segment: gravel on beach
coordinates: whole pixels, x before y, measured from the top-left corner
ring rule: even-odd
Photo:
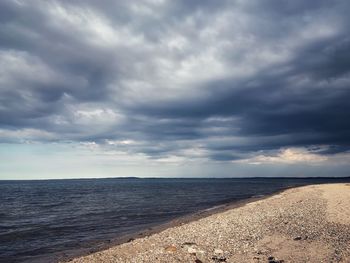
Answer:
[[[243,205],[243,206],[219,213],[185,224],[169,228],[159,233],[144,237],[92,254],[70,260],[75,263],[104,262],[118,262],[122,263],[133,262],[192,262],[196,263],[215,262],[267,262],[272,263],[285,262],[350,262],[350,184],[327,184],[300,187],[287,190],[267,198]]]

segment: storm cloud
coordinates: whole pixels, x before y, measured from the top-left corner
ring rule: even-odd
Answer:
[[[299,155],[320,157],[347,154],[350,148],[350,26],[350,2],[345,0],[323,1],[286,0],[226,1],[178,1],[156,0],[130,1],[38,1],[2,0],[0,4],[0,143],[19,143],[34,142],[51,143],[72,142],[99,147],[111,153],[116,150],[131,155],[142,154],[153,160],[171,157],[217,161],[262,160],[261,156],[298,158]],[[302,149],[291,154],[284,149]]]

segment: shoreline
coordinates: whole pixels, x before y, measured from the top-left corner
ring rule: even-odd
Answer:
[[[254,197],[223,205],[172,220],[138,234],[132,234],[128,243],[126,237],[110,243],[106,246],[97,248],[96,251],[63,259],[61,262],[127,262],[224,262],[212,260],[221,256],[225,258],[225,262],[236,262],[228,259],[240,260],[242,262],[264,262],[274,255],[275,262],[291,262],[289,251],[296,257],[295,261],[302,262],[320,262],[320,260],[330,260],[334,262],[348,262],[341,259],[350,260],[350,252],[346,247],[350,242],[350,222],[345,221],[350,213],[350,183],[337,183],[335,184],[317,184],[304,186],[288,187],[262,197]],[[334,218],[343,221],[333,222]],[[278,261],[276,255],[284,260]],[[174,260],[181,257],[182,261]],[[233,241],[241,238],[240,242]],[[343,203],[342,207],[338,207],[340,203]],[[329,215],[325,211],[330,210]],[[219,251],[221,255],[215,255]],[[251,260],[246,260],[248,256]],[[304,256],[308,260],[303,260]]]
[[[200,219],[241,207],[254,202],[267,199],[291,189],[296,189],[301,187],[305,187],[305,184],[300,186],[289,186],[269,194],[258,196],[254,196],[247,198],[233,201],[212,207],[192,213],[175,218],[167,222],[155,225],[133,233],[123,235],[119,237],[96,243],[95,245],[91,247],[75,249],[68,255],[63,255],[60,253],[54,258],[52,262],[55,263],[69,262],[77,258],[87,256],[124,244],[128,243],[137,239],[148,237],[160,233],[165,230],[200,220]],[[323,183],[313,184],[311,185],[322,185]],[[43,259],[45,263],[47,259]]]
[[[281,193],[289,189],[299,188],[304,186],[291,186],[279,190],[275,192],[268,194],[260,196],[255,196],[218,205],[209,208],[185,215],[175,218],[167,222],[152,226],[136,232],[130,234],[126,234],[119,237],[96,243],[95,246],[85,248],[81,248],[75,249],[68,255],[62,255],[62,253],[58,253],[58,256],[53,259],[52,263],[69,262],[76,258],[90,255],[99,252],[124,244],[128,243],[137,239],[148,237],[161,232],[167,229],[179,226],[186,224],[220,213],[224,212],[229,210],[238,208],[250,203],[266,199],[273,196]],[[45,257],[42,262],[47,262]],[[40,263],[42,261],[39,259]],[[66,254],[67,252],[63,253]]]

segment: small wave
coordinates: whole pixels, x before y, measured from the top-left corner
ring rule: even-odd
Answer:
[[[227,206],[224,204],[223,205],[219,205],[202,210],[205,211],[210,211],[215,210],[219,208]]]
[[[252,198],[260,198],[266,196],[265,194],[260,194],[256,195],[253,195]]]

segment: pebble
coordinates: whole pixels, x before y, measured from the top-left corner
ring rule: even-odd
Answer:
[[[214,254],[223,254],[223,251],[220,249],[215,249],[214,252]]]
[[[167,247],[166,246],[165,251],[169,253],[173,253],[177,251],[177,247],[175,245],[171,245]]]

